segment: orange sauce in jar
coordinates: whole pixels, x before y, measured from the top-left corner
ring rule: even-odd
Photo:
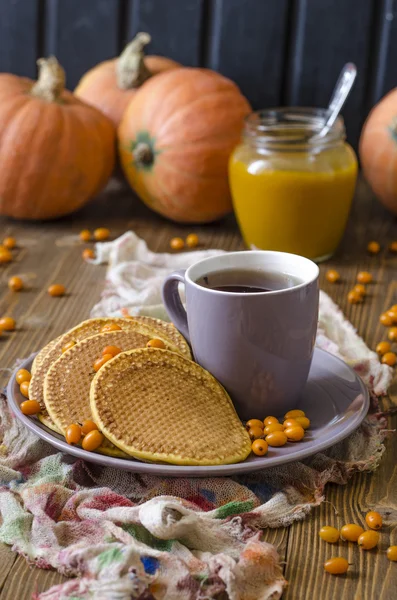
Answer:
[[[283,251],[302,255],[318,261],[326,259],[334,253],[344,232],[354,192],[357,175],[357,161],[354,151],[344,140],[344,128],[342,120],[338,120],[328,135],[320,139],[310,138],[320,129],[324,112],[316,109],[280,109],[276,111],[263,111],[250,115],[247,120],[244,139],[231,156],[229,164],[229,177],[235,213],[244,239],[248,246],[262,249]]]

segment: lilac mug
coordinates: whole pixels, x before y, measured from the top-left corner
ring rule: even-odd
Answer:
[[[217,378],[230,394],[240,419],[263,418],[269,415],[279,416],[296,406],[309,373],[316,336],[319,298],[318,281],[319,270],[316,264],[301,256],[286,253],[269,251],[243,251],[224,254],[199,261],[185,271],[176,271],[166,278],[163,287],[163,300],[170,318],[181,333],[191,344],[195,360]],[[247,294],[214,290],[195,283],[203,276],[226,269],[263,270],[266,274],[283,273],[298,278],[297,284],[280,290]],[[186,299],[186,312],[180,299],[178,287],[181,282],[185,285]]]

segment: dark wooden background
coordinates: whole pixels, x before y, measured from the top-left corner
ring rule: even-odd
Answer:
[[[37,57],[54,53],[66,69],[68,88],[73,89],[84,72],[98,62],[118,54],[125,43],[138,31],[147,31],[154,37],[148,51],[169,56],[186,65],[205,66],[215,69],[236,81],[255,108],[283,105],[326,105],[341,67],[348,60],[358,65],[359,77],[344,112],[350,142],[356,145],[362,123],[370,108],[384,93],[397,85],[397,0],[0,0],[0,70],[35,78]]]

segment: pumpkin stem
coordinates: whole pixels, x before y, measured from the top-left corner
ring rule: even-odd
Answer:
[[[139,87],[152,75],[144,63],[144,47],[151,42],[151,36],[147,33],[142,32],[137,34],[133,40],[127,45],[119,57],[116,63],[116,69],[117,83],[118,87],[124,90]]]
[[[30,94],[49,102],[55,102],[59,99],[65,87],[66,78],[64,69],[62,67],[54,56],[50,56],[49,58],[41,58],[37,60],[37,63],[39,72],[38,79],[31,89]]]
[[[132,152],[135,161],[141,165],[152,165],[154,158],[153,151],[151,147],[148,143],[140,142],[135,146]]]

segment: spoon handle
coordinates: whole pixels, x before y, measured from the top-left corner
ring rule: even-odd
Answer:
[[[354,63],[347,63],[343,68],[341,72],[332,95],[328,110],[329,115],[323,127],[316,137],[324,137],[329,131],[335,122],[348,96],[356,78],[357,69]]]

